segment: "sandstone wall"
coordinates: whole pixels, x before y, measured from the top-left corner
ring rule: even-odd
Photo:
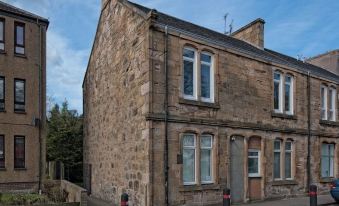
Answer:
[[[148,53],[148,40],[147,25],[144,18],[119,1],[110,1],[107,7],[102,11],[97,34],[84,83],[84,112],[85,116],[84,123],[85,127],[84,152],[84,159],[85,167],[92,164],[91,178],[87,178],[90,173],[86,167],[85,179],[91,179],[91,192],[94,196],[117,203],[120,201],[120,195],[126,191],[131,197],[130,203],[134,205],[146,205],[148,200],[146,195],[149,190],[149,147],[148,126],[142,113],[148,108],[147,96],[149,92],[148,61],[146,57]]]

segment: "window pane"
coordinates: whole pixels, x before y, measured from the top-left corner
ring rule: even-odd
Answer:
[[[275,140],[274,143],[274,150],[280,150],[281,142],[280,140]]]
[[[201,96],[205,98],[210,98],[210,93],[211,87],[210,89],[211,81],[211,74],[210,76],[211,71],[210,71],[211,69],[209,65],[201,64]]]
[[[203,148],[207,148],[205,147],[210,148],[212,147],[212,137],[210,136],[202,136],[201,139],[201,147]]]
[[[336,145],[332,144],[329,144],[329,155],[333,157],[334,155],[334,146]]]
[[[0,136],[0,168],[4,168],[5,166],[5,149],[4,140],[4,136]]]
[[[285,144],[285,150],[290,151],[292,150],[292,142],[288,142],[288,140]]]
[[[184,60],[184,94],[187,95],[193,96],[193,94],[194,88],[193,90],[194,84],[194,63],[190,61]]]
[[[252,158],[248,158],[248,173],[251,174],[258,174],[259,172],[259,159],[257,158],[250,157]]]
[[[195,139],[194,135],[185,134],[183,140],[183,146],[186,147],[186,146],[193,147],[195,146]]]
[[[186,57],[194,59],[195,57],[195,52],[193,50],[185,49],[184,48],[183,56]]]
[[[292,173],[291,168],[292,161],[291,160],[291,153],[287,152],[289,153],[285,153],[285,178],[290,178],[292,177],[291,174]]]
[[[330,157],[329,162],[329,175],[330,177],[334,177],[334,158],[332,157]]]
[[[194,183],[195,181],[195,150],[193,149],[184,149],[183,152],[183,179],[184,183]]]
[[[248,156],[254,157],[258,157],[258,153],[260,152],[255,152],[251,151],[253,152],[248,152]]]
[[[4,79],[0,77],[0,100],[3,100],[4,98]]]
[[[202,149],[201,152],[201,181],[205,182],[209,182],[212,181],[211,166],[211,150],[209,149]]]
[[[325,108],[325,104],[326,106],[325,101],[325,88],[322,87],[321,90],[321,107],[324,108]]]
[[[280,152],[274,152],[274,178],[281,178],[280,171]]]
[[[15,161],[14,159],[15,168],[25,168],[25,141],[24,137],[15,137]]]
[[[279,92],[280,94],[280,88],[279,84],[280,86],[279,82],[274,82],[274,109],[278,110],[280,106],[279,104],[280,98]]]
[[[15,85],[15,101],[20,103],[24,103],[25,101],[25,85],[24,81],[16,80]]]
[[[18,45],[23,45],[24,43],[24,27],[22,26],[16,26],[16,36],[17,34],[16,39],[17,46]]]
[[[328,156],[329,154],[329,148],[328,144],[322,144],[322,156]]]
[[[211,63],[211,56],[206,54],[201,54],[201,61],[208,63]]]
[[[0,21],[0,41],[3,41],[4,39],[4,22],[2,21]]]
[[[278,73],[274,73],[274,78],[275,80],[279,80],[280,82],[281,75]]]
[[[24,47],[20,47],[16,46],[15,49],[15,53],[20,54],[24,54],[25,52],[25,51]]]
[[[329,157],[323,156],[322,155],[321,162],[321,171],[322,177],[329,177],[330,175],[330,168],[329,161],[330,161]]]
[[[285,110],[291,112],[291,90],[290,92],[291,87],[290,84],[285,84]]]

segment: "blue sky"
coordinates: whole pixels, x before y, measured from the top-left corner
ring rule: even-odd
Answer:
[[[255,19],[260,17],[266,21],[265,28],[265,47],[293,56],[301,55],[305,57],[310,57],[330,50],[339,49],[339,0],[226,0],[211,0],[207,1],[197,0],[132,0],[135,2],[146,6],[220,32],[224,32],[224,22],[223,17],[225,13],[229,13],[228,20],[234,19],[234,30],[235,30]],[[50,26],[48,31],[47,50],[47,94],[53,102],[59,103],[67,99],[71,108],[82,112],[82,83],[94,37],[101,5],[101,0],[5,0],[3,1],[50,19]]]

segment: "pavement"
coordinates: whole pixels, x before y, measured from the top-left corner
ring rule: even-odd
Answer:
[[[309,206],[309,197],[297,197],[299,198],[284,199],[282,200],[266,201],[255,203],[246,204],[236,205],[239,206]],[[330,195],[319,195],[318,198],[318,206],[339,206],[339,204],[336,203]]]
[[[279,200],[270,201],[266,201],[254,203],[237,205],[235,206],[309,206],[309,197],[298,197],[300,198],[295,198]],[[339,206],[339,204],[335,203],[335,202],[330,195],[319,195],[318,198],[318,206]],[[88,206],[111,206],[114,204],[92,197],[88,197]]]

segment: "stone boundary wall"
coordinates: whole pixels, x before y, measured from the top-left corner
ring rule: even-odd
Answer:
[[[61,180],[60,189],[68,194],[66,200],[67,202],[72,203],[76,202],[80,203],[80,206],[87,206],[87,190],[73,183],[69,182],[65,180]]]

